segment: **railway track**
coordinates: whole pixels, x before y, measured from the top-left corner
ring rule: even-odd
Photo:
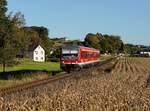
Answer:
[[[64,73],[60,73],[60,74],[54,76],[44,79],[31,82],[19,85],[8,87],[0,89],[0,96],[4,96],[15,92],[18,92],[30,89],[34,87],[36,87],[47,84],[51,82],[52,82],[62,79],[66,78],[71,76],[71,74]]]
[[[48,78],[44,79],[31,82],[19,85],[9,87],[3,88],[0,89],[0,96],[2,97],[6,95],[12,94],[12,93],[24,91],[30,89],[37,87],[53,82],[63,79],[70,77],[74,74],[77,73],[79,73],[79,70],[78,72],[74,71],[73,72],[69,74],[64,72],[61,72],[57,74],[52,74],[55,75]],[[112,58],[106,61],[101,62],[98,67],[102,67],[101,70],[105,70],[110,69],[114,66],[113,65],[109,66],[108,64],[108,68],[106,65],[115,59],[117,58]]]

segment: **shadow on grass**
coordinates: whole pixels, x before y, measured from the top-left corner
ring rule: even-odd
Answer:
[[[60,71],[53,71],[39,70],[19,70],[17,71],[12,71],[4,72],[0,72],[0,80],[4,80],[15,79],[21,79],[25,77],[28,77],[39,74],[39,75],[43,74],[54,75],[57,73],[62,72]]]

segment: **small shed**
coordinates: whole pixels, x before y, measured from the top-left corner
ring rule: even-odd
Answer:
[[[29,52],[30,58],[34,61],[41,62],[45,62],[45,50],[39,45],[37,46],[33,49],[33,50]]]

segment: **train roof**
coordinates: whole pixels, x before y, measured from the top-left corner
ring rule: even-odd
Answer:
[[[71,49],[69,48],[74,49],[81,49],[83,51],[92,51],[90,50],[97,52],[101,52],[97,49],[96,49],[88,47],[76,45],[65,45],[61,47],[63,48],[67,48]]]

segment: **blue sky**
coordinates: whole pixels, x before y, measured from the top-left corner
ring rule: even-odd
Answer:
[[[120,35],[124,42],[128,43],[141,44],[150,45],[150,0],[8,0],[8,12],[12,12],[11,11],[15,13],[19,11],[23,14],[24,14],[26,21],[26,25],[30,26],[33,25],[40,26],[44,26],[48,28],[49,30],[49,36],[52,37],[68,37],[71,39],[78,39],[83,40],[85,37],[87,33],[96,33],[98,32],[103,34]]]

